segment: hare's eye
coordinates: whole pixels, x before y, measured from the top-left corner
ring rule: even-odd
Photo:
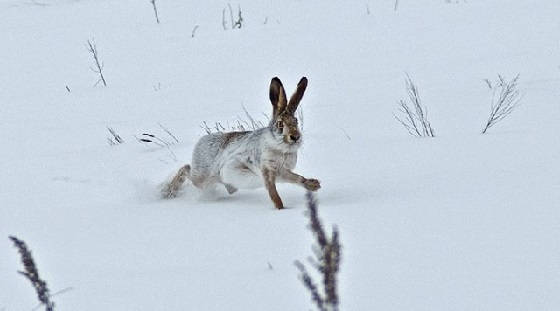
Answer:
[[[282,121],[277,121],[277,127],[280,129],[282,129],[284,125]]]

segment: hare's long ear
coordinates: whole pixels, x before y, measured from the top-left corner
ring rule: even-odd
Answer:
[[[307,86],[308,81],[306,77],[302,77],[297,86],[297,88],[293,95],[291,97],[288,103],[287,110],[289,113],[293,115],[297,109],[298,106],[301,100],[302,99]]]
[[[279,78],[274,77],[271,81],[269,93],[269,97],[273,108],[273,118],[277,117],[281,113],[283,112],[287,105],[287,100],[283,85]]]

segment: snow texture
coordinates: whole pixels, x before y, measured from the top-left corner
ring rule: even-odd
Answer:
[[[278,76],[290,92],[302,75],[310,79],[303,103],[303,143],[295,172],[320,179],[322,187],[318,192],[320,214],[327,227],[337,224],[343,245],[340,278],[341,310],[558,310],[560,306],[560,104],[560,1],[401,0],[396,11],[392,0],[370,1],[267,0],[230,2],[236,14],[239,3],[243,16],[242,29],[222,29],[222,9],[226,9],[226,24],[230,25],[226,1],[156,0],[161,23],[157,25],[150,0],[5,0],[0,2],[0,69],[0,131],[3,137],[0,154],[0,310],[31,310],[37,303],[32,287],[18,272],[22,263],[7,236],[14,235],[27,243],[52,294],[69,286],[73,289],[53,297],[57,310],[309,310],[313,306],[292,262],[311,256],[312,235],[306,227],[304,190],[292,184],[278,187],[286,209],[276,211],[264,189],[241,190],[230,197],[223,188],[204,196],[190,185],[174,200],[159,199],[159,187],[189,161],[196,141],[205,134],[201,122],[231,124],[244,117],[243,107],[264,124],[272,109],[267,95],[271,77]],[[415,81],[437,136],[433,139],[412,137],[393,117],[399,99],[406,99],[405,74]],[[495,80],[499,74],[510,80],[518,74],[522,101],[513,113],[483,135],[479,134],[489,115],[492,95],[484,79]],[[86,47],[88,39],[95,41],[108,86],[94,85],[99,77],[89,68],[94,62]],[[146,132],[171,143],[166,147],[136,141]],[[109,146],[107,126],[115,130],[125,143]],[[158,124],[162,124],[180,140],[177,144]]]

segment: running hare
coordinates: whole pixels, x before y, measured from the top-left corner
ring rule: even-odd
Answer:
[[[173,197],[187,177],[197,187],[203,189],[209,186],[220,183],[224,185],[229,194],[233,194],[239,188],[257,188],[264,185],[267,189],[270,197],[277,209],[284,207],[276,188],[276,182],[287,182],[297,184],[310,191],[316,191],[321,187],[318,179],[308,179],[293,172],[297,159],[297,151],[302,142],[297,120],[295,113],[307,86],[307,78],[303,77],[299,82],[295,92],[288,101],[281,81],[276,77],[271,80],[269,95],[273,110],[271,121],[267,127],[252,131],[219,133],[210,134],[202,137],[195,146],[192,158],[192,167],[188,165],[183,166],[162,193],[167,197]]]

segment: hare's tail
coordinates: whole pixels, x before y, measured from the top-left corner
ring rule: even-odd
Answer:
[[[188,177],[190,180],[190,173],[191,167],[187,164],[179,169],[176,174],[169,183],[165,184],[164,185],[161,191],[162,197],[168,199],[176,197],[179,191]]]

